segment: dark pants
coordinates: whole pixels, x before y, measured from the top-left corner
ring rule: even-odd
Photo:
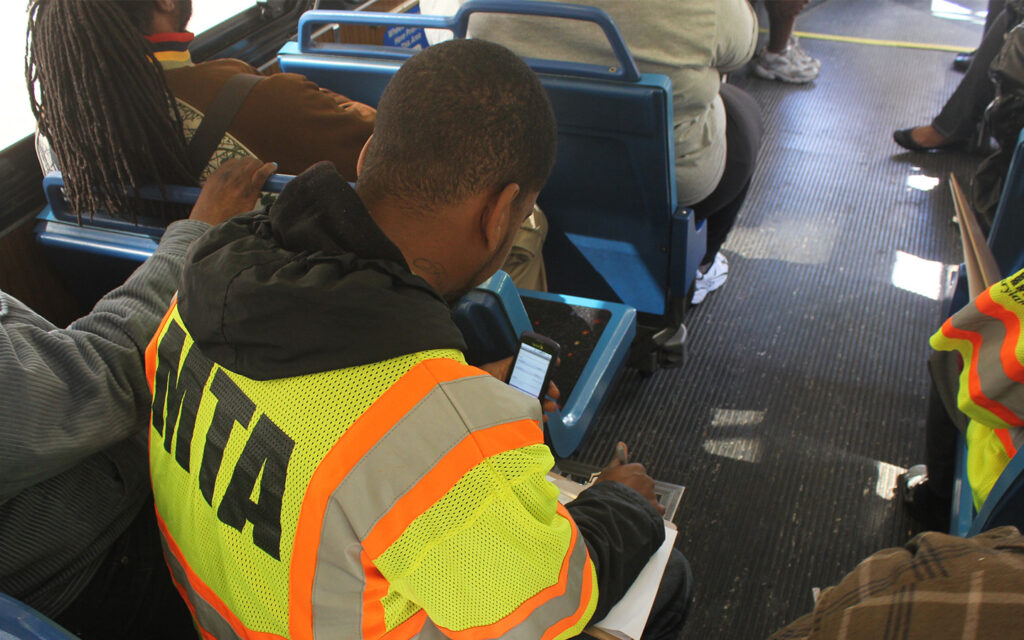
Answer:
[[[673,549],[654,600],[641,640],[678,640],[687,617],[693,593],[693,577],[688,561],[678,549]],[[592,640],[592,636],[585,633],[573,638],[573,640]],[[598,622],[592,619],[591,623]]]
[[[950,417],[933,384],[930,395],[925,428],[925,463],[928,470],[928,489],[942,502],[951,504],[955,477],[958,429]]]
[[[198,638],[188,609],[174,586],[163,558],[153,506],[151,501],[115,543],[103,564],[83,591],[55,620],[67,629],[84,640],[106,640],[124,638],[136,640],[186,640]]]
[[[988,74],[990,65],[1002,47],[1009,20],[1008,13],[1004,9],[988,24],[986,33],[960,83],[939,114],[932,122],[932,126],[949,141],[969,141],[973,139],[982,120],[986,106],[995,98],[995,86]]]
[[[710,264],[726,239],[735,222],[747,194],[761,144],[764,130],[759,107],[752,97],[741,89],[724,83],[720,90],[726,113],[726,162],[723,175],[715,189],[707,198],[692,206],[697,220],[707,220],[707,250],[700,265]]]
[[[641,640],[677,640],[685,623],[692,597],[693,587],[693,577],[688,561],[678,549],[673,549],[664,573],[646,626]]]

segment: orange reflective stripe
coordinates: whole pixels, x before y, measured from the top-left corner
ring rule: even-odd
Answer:
[[[286,640],[275,634],[248,629],[216,594],[213,590],[199,578],[185,561],[182,553],[169,533],[165,523],[157,508],[156,517],[159,529],[168,548],[186,573],[190,587],[231,626],[232,630],[240,637],[249,640]],[[189,598],[185,597],[185,601],[189,604],[189,608],[201,631],[204,638],[215,640],[211,634],[202,628],[195,616],[195,609]],[[182,585],[177,585],[180,593],[185,596]]]
[[[364,549],[361,553],[361,558],[365,579],[362,606],[362,640],[379,639],[386,633],[385,613],[382,600],[388,593],[389,583],[376,567]]]
[[[543,442],[543,436],[537,423],[529,419],[495,426],[469,434],[445,456],[381,518],[363,541],[363,566],[367,581],[363,596],[363,638],[381,638],[386,628],[381,600],[387,593],[389,584],[372,562],[391,546],[414,520],[439,500],[469,471],[486,458],[502,452]]]
[[[522,420],[492,427],[471,433],[440,460],[421,480],[404,495],[373,528],[363,542],[363,547],[372,559],[376,559],[394,543],[414,520],[439,500],[469,471],[486,458],[506,451],[542,443],[544,434],[535,420]]]
[[[1012,458],[1016,455],[1017,449],[1013,443],[1011,435],[1007,429],[993,429],[1003,446],[1008,456]]]
[[[1022,319],[1015,314],[993,300],[991,296],[991,290],[987,289],[976,298],[975,304],[979,311],[1000,321],[1005,326],[1006,336],[1000,346],[1000,359],[1006,376],[1019,383],[1024,383],[1024,366],[1016,357],[1016,345],[1020,344]]]
[[[145,375],[152,395],[155,388],[155,374],[157,366],[157,352],[159,339],[171,317],[177,305],[177,293],[175,293],[172,299],[168,309],[161,321],[155,333],[148,344],[145,353]]]
[[[992,413],[1009,425],[1018,426],[1024,426],[1024,421],[1013,412],[1000,403],[987,397],[982,390],[978,369],[978,356],[982,343],[982,336],[977,332],[965,330],[954,327],[951,318],[945,321],[941,330],[946,337],[953,340],[964,340],[970,342],[972,346],[972,355],[971,360],[968,364],[968,390],[971,398],[979,405]]]
[[[383,436],[393,426],[439,383],[464,377],[469,369],[466,365],[448,359],[435,359],[421,362],[412,368],[379,398],[354,422],[323,459],[312,476],[304,496],[294,539],[289,582],[289,634],[295,640],[313,638],[312,592],[323,521],[330,497],[349,472]],[[368,587],[371,575],[367,573]]]
[[[503,635],[524,621],[539,607],[550,600],[564,596],[568,582],[571,556],[580,537],[576,526],[565,508],[558,503],[558,513],[570,523],[573,535],[563,561],[558,581],[525,601],[515,610],[500,620],[490,625],[455,631],[438,627],[444,634],[453,640],[475,640],[497,638]],[[588,553],[586,562],[583,567],[585,574],[583,591],[581,595],[581,609],[577,609],[568,625],[564,626],[560,623],[559,628],[564,630],[572,626],[584,612],[590,599],[591,564]]]

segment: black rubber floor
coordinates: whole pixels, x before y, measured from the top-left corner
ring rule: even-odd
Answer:
[[[949,53],[803,39],[803,47],[823,62],[820,79],[808,86],[791,86],[738,75],[732,80],[746,87],[763,108],[767,137],[748,202],[725,249],[730,262],[729,282],[688,315],[689,351],[686,368],[644,378],[627,370],[576,460],[595,465],[610,457],[615,440],[627,440],[634,458],[646,463],[654,477],[687,486],[678,517],[679,546],[691,561],[696,579],[696,600],[683,638],[761,639],[812,608],[812,588],[830,586],[871,552],[905,542],[910,527],[893,492],[896,475],[923,456],[927,339],[941,321],[940,303],[932,299],[948,266],[959,262],[959,244],[945,175],[952,169],[966,177],[976,160],[957,154],[905,154],[890,140],[893,129],[929,122],[958,81]],[[826,0],[809,8],[798,20],[797,30],[874,38],[974,46],[982,33],[977,23],[933,15],[931,0]],[[963,0],[940,5],[984,11],[983,0]]]

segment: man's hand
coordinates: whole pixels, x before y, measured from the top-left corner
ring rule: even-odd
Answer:
[[[226,162],[207,179],[189,217],[212,225],[217,225],[238,214],[250,211],[254,208],[262,187],[266,181],[277,169],[277,163],[263,163],[255,158],[243,158]]]
[[[619,443],[616,454],[611,461],[602,471],[594,482],[619,482],[637,491],[652,504],[659,514],[664,515],[666,509],[657,500],[654,490],[654,480],[648,475],[643,465],[638,463],[623,463],[619,448],[625,451],[624,443]]]
[[[498,361],[481,365],[479,368],[485,371],[494,377],[504,382],[508,381],[510,367],[513,361],[512,356]],[[546,422],[548,420],[546,413],[554,411],[558,408],[557,402],[560,398],[560,392],[554,382],[550,381],[546,395],[541,400],[542,409],[545,413],[542,419]]]

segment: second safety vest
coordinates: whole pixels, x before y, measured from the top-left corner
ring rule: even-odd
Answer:
[[[935,350],[960,351],[964,364],[959,383],[958,404],[961,411],[970,418],[966,436],[968,448],[967,470],[976,509],[980,509],[992,488],[1009,461],[1024,444],[1024,377],[1024,269],[990,287],[944,323],[942,327],[931,339],[931,345]]]
[[[568,638],[579,634],[597,604],[596,574],[585,543],[545,475],[554,463],[538,425],[539,403],[467,364],[457,350],[426,351],[371,364],[277,380],[254,380],[228,370],[206,358],[194,343],[174,303],[147,351],[146,365],[153,396],[150,459],[156,509],[167,561],[205,639],[347,638]]]

